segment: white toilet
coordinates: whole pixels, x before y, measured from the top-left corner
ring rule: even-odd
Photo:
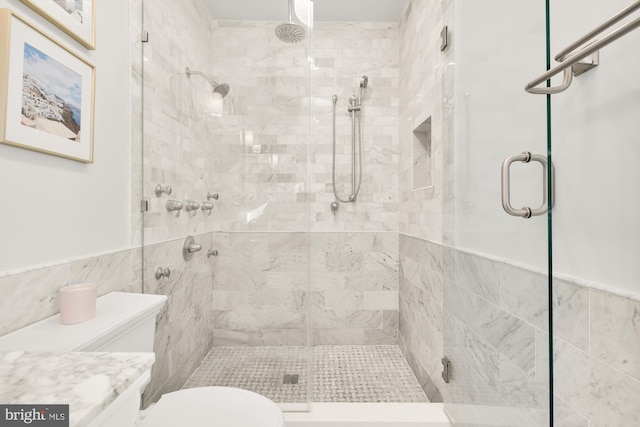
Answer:
[[[141,423],[139,427],[167,427],[184,426],[203,427],[207,426],[236,427],[284,427],[284,421],[282,413],[275,403],[265,397],[253,392],[235,388],[225,387],[200,387],[164,394],[159,401]]]
[[[166,302],[167,297],[163,295],[147,295],[115,292],[98,298],[95,319],[78,325],[67,326],[59,324],[59,314],[4,336],[0,337],[0,351],[76,352],[80,351],[127,352],[153,352],[153,345],[156,317]],[[163,395],[146,416],[139,427],[171,427],[175,426],[204,427],[284,427],[283,413],[275,403],[263,396],[249,391],[226,387],[202,387],[182,390]],[[113,404],[103,412],[96,423],[92,423],[89,427],[133,427],[136,421],[141,394],[148,383],[147,380],[142,387],[125,392],[115,408]]]

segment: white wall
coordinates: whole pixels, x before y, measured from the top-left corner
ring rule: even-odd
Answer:
[[[553,153],[557,176],[557,200],[554,212],[554,262],[556,271],[591,282],[640,293],[640,222],[637,217],[640,210],[640,119],[640,78],[638,80],[640,31],[639,29],[600,51],[600,66],[575,80],[567,91],[553,97]],[[555,3],[551,9],[552,41],[552,54],[556,53],[630,4],[629,0],[589,1],[572,0]]]
[[[72,48],[96,65],[95,133],[94,146],[94,164],[86,164],[0,144],[0,272],[71,258],[130,247],[129,200],[131,183],[130,174],[130,93],[129,89],[130,67],[129,19],[128,2],[124,0],[100,2],[97,9],[97,51],[87,51],[18,0],[0,0],[0,7],[9,8],[24,16],[68,47]]]
[[[457,0],[456,5],[456,22],[452,30],[452,39],[455,44],[455,127],[454,150],[455,186],[453,190],[455,201],[455,225],[444,232],[454,234],[453,243],[460,248],[540,268],[546,268],[547,256],[547,234],[546,215],[526,220],[506,214],[501,205],[501,164],[507,157],[526,151],[546,155],[546,102],[544,97],[535,97],[526,93],[523,86],[545,69],[545,15],[544,4],[529,0]],[[516,208],[527,206],[537,209],[542,203],[543,180],[540,165],[517,163],[512,168],[512,205]]]
[[[544,8],[540,3],[527,0],[458,0],[457,21],[453,35],[456,45],[456,82],[455,189],[456,209],[454,242],[460,248],[542,269],[547,268],[547,216],[525,220],[507,216],[500,205],[500,163],[508,156],[525,150],[546,154],[545,96],[525,94],[523,86],[544,71]],[[640,153],[640,81],[637,77],[640,57],[634,54],[640,41],[640,31],[636,31],[601,51],[600,66],[575,80],[567,91],[552,97],[552,154],[556,177],[556,202],[553,212],[554,273],[585,282],[636,293],[640,292],[640,222],[637,218],[640,210],[640,170],[637,165]],[[629,4],[628,0],[615,0],[608,2],[570,0],[551,4],[552,56]],[[519,208],[540,199],[541,181],[538,168],[516,164],[512,182],[513,206]]]

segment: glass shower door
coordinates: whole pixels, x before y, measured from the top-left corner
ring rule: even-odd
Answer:
[[[144,403],[155,402],[162,394],[182,388],[209,386],[231,386],[257,392],[281,405],[284,410],[308,410],[310,366],[308,303],[309,271],[308,145],[309,127],[309,53],[312,25],[307,19],[307,38],[294,44],[279,39],[274,31],[283,21],[253,21],[240,16],[233,20],[217,20],[222,11],[211,10],[202,2],[161,0],[141,2],[141,33],[149,36],[142,45],[143,59],[134,63],[134,75],[141,75],[143,123],[141,161],[143,224],[140,228],[144,293],[168,295],[168,304],[158,319],[155,343],[156,361]]]
[[[531,75],[544,68],[546,55],[546,12],[543,2],[528,0],[455,0],[444,11],[452,26],[454,45],[442,57],[446,65],[443,100],[445,115],[444,143],[446,148],[445,213],[443,220],[442,272],[444,283],[444,349],[445,381],[443,397],[446,411],[455,425],[520,426],[549,426],[549,369],[548,348],[549,286],[548,217],[545,206],[547,186],[544,164],[547,157],[547,106],[545,97],[528,95],[522,88]]]

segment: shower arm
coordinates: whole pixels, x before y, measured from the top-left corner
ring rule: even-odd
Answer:
[[[203,78],[211,85],[213,90],[214,90],[220,86],[220,84],[216,82],[211,78],[202,72],[198,71],[194,71],[190,70],[187,66],[186,71],[186,75],[189,79],[192,75],[197,75],[202,77]]]

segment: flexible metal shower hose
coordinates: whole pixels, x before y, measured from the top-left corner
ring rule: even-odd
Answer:
[[[333,103],[333,153],[332,176],[332,186],[334,194],[337,200],[343,203],[351,203],[355,202],[360,191],[362,180],[363,148],[362,147],[362,125],[360,115],[361,111],[351,111],[352,127],[352,189],[353,193],[349,198],[345,200],[340,197],[336,188],[336,111],[337,99]],[[359,169],[357,185],[355,180],[356,170],[355,172],[356,154],[356,139],[358,142],[358,159]]]

